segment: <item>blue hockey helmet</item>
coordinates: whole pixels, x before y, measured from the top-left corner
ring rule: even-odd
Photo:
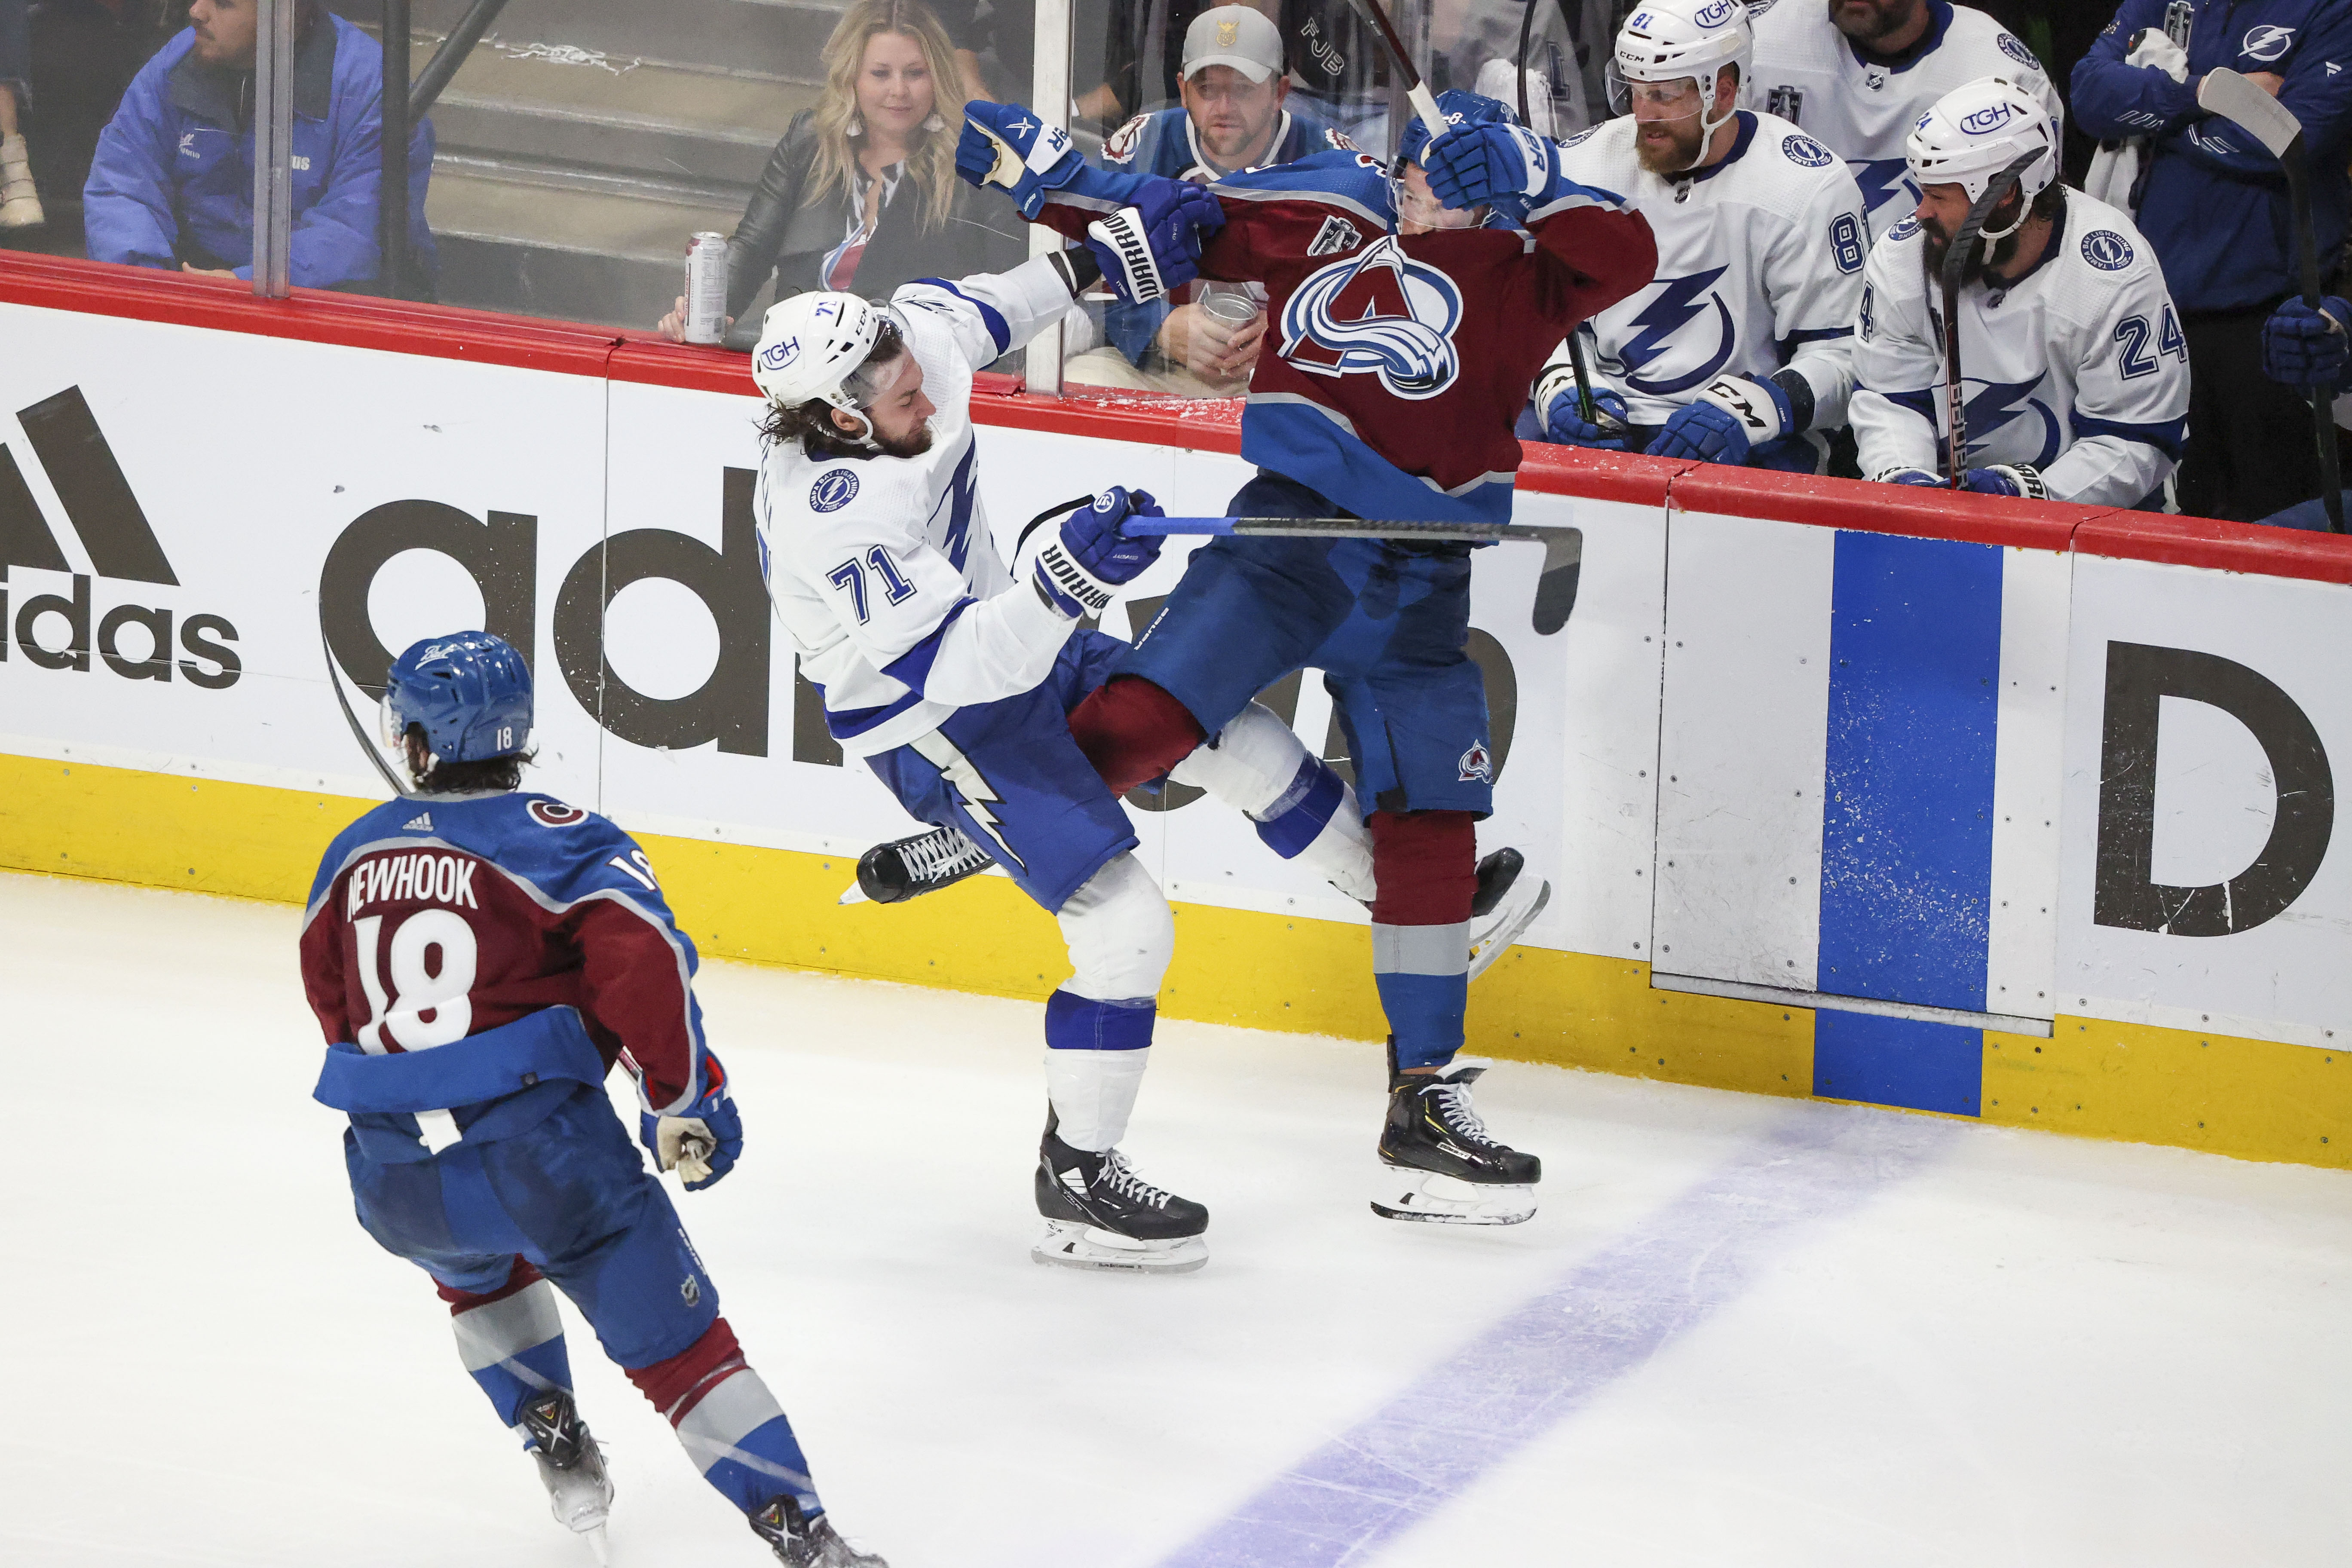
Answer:
[[[1454,88],[1439,94],[1435,100],[1441,115],[1450,127],[1458,128],[1487,124],[1518,125],[1517,115],[1501,100]],[[1417,114],[1407,122],[1399,150],[1400,164],[1418,164],[1432,137],[1426,126]]]
[[[437,761],[478,761],[521,752],[527,748],[533,720],[533,684],[523,657],[505,640],[485,631],[467,630],[419,641],[404,652],[390,668],[383,706],[385,742],[396,749],[411,725],[422,726],[429,751]]]

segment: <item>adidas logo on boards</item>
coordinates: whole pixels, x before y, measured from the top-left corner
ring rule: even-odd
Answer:
[[[90,673],[93,647],[112,673],[126,679],[170,682],[176,676],[201,689],[220,689],[235,685],[243,673],[236,627],[221,616],[200,613],[179,618],[178,648],[186,656],[174,661],[174,609],[124,603],[107,609],[93,626],[93,579],[178,588],[182,586],[78,385],[16,412],[29,456],[45,474],[93,571],[76,573],[53,532],[9,444],[0,441],[0,663],[9,659],[8,634],[26,660],[42,669]],[[68,574],[71,592],[21,595],[11,610],[11,568]],[[66,622],[65,646],[50,647],[40,639],[53,619]]]

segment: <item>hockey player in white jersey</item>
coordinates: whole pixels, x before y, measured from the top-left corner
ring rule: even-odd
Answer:
[[[2001,173],[2031,156],[2011,194],[1990,211],[1957,301],[1966,441],[1961,487],[1971,491],[2130,508],[2154,503],[2179,458],[2190,384],[2187,348],[2155,256],[2126,215],[2058,182],[2057,130],[2034,95],[1995,78],[1951,91],[1923,116],[1908,142],[1909,170],[1924,192],[1916,214],[1893,228],[1873,247],[1858,324],[1852,423],[1865,476],[1918,486],[1950,482],[1940,268],[1966,214]]]
[[[1120,535],[1126,516],[1157,514],[1150,496],[1114,487],[1081,508],[1008,572],[978,499],[971,372],[1021,344],[1063,312],[1098,270],[1087,250],[1045,256],[1002,274],[908,283],[884,304],[835,293],[803,294],[769,310],[752,371],[772,408],[754,507],[770,594],[808,677],[823,695],[829,728],[919,820],[961,830],[1061,924],[1076,973],[1047,999],[1045,1020],[1049,1111],[1034,1191],[1049,1231],[1032,1254],[1044,1262],[1176,1273],[1205,1263],[1206,1208],[1143,1182],[1118,1149],[1139,1086],[1174,931],[1168,902],[1137,858],[1130,821],[1071,738],[1066,713],[1100,683],[1127,644],[1077,626],[1152,563],[1161,542]],[[1250,815],[1265,842],[1360,899],[1373,895],[1370,840],[1346,784],[1268,710],[1254,703],[1172,774]]]
[[[1743,108],[1753,47],[1746,8],[1736,0],[1644,0],[1618,34],[1609,76],[1616,117],[1565,145],[1560,166],[1570,180],[1619,194],[1650,223],[1660,256],[1654,282],[1591,319],[1592,410],[1586,412],[1566,345],[1536,383],[1533,433],[1555,442],[1805,472],[1822,468],[1828,445],[1820,432],[1844,425],[1852,378],[1852,335],[1868,246],[1860,194],[1843,163],[1789,121]]]
[[[1989,76],[2001,76],[2038,100],[2053,121],[2063,125],[2062,101],[2032,50],[1983,12],[1941,0],[1780,0],[1754,6],[1757,77],[1762,108],[1796,124],[1847,161],[1862,193],[1874,241],[1908,215],[1921,194],[1906,168],[1904,142],[1919,117],[1937,100],[1961,85]]]

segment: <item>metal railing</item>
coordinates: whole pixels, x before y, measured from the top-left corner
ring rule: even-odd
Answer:
[[[385,294],[401,300],[417,297],[412,279],[409,189],[411,182],[410,143],[415,125],[425,116],[503,9],[507,0],[477,0],[411,83],[411,0],[381,0],[380,31],[386,88],[382,100],[382,168],[379,196],[380,276]],[[409,84],[405,92],[390,90],[393,83]]]

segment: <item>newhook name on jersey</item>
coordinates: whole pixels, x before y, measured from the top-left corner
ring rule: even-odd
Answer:
[[[2023,463],[2041,470],[2051,498],[2120,507],[2137,507],[2161,485],[2179,460],[2189,403],[2188,349],[2154,254],[2124,213],[2070,189],[2039,265],[2006,288],[1981,279],[1961,290],[1958,310],[1969,467]],[[1939,289],[1926,276],[1924,231],[1908,218],[1881,239],[1872,252],[1858,323],[1852,420],[1865,476],[1904,468],[1940,471],[1946,429]]]
[[[1847,160],[1861,190],[1874,239],[1911,214],[1921,195],[1906,167],[1903,142],[1922,113],[1951,89],[1985,77],[2000,77],[2041,100],[2063,132],[2063,107],[2033,51],[1982,12],[1940,0],[1927,0],[1931,17],[1927,35],[1895,65],[1867,61],[1830,20],[1824,0],[1779,0],[1778,5],[1750,5],[1755,41],[1756,89],[1751,101],[1796,125]]]
[[[1860,194],[1843,164],[1816,140],[1775,115],[1740,111],[1736,142],[1725,160],[1687,174],[1663,177],[1640,166],[1633,119],[1613,119],[1565,144],[1562,173],[1578,183],[1620,194],[1649,222],[1660,256],[1654,281],[1591,318],[1599,351],[1593,383],[1620,392],[1636,426],[1660,426],[1719,374],[1764,380],[1785,367],[1796,368],[1812,391],[1812,427],[1843,426],[1852,383],[1852,334],[1869,247]]]

